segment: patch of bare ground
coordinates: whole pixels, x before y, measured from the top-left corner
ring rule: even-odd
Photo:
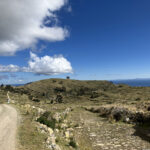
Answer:
[[[126,124],[121,122],[116,122],[112,123],[110,122],[105,118],[99,117],[99,115],[91,112],[85,111],[84,109],[78,108],[71,113],[70,119],[79,124],[79,127],[76,128],[76,136],[79,146],[83,150],[137,150],[146,149],[150,148],[150,143],[146,140],[142,138],[137,134],[136,135],[137,130],[136,130],[134,125],[130,124]]]
[[[17,111],[12,107],[8,105],[3,104],[1,105],[0,106],[0,150],[15,150],[16,148],[16,138],[17,122]]]

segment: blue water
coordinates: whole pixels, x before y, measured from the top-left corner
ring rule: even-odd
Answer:
[[[150,87],[150,79],[129,79],[127,80],[113,80],[112,82],[116,84],[126,84],[130,86],[143,87]]]

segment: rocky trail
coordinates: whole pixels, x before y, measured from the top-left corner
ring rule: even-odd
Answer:
[[[12,107],[8,105],[4,104],[3,104],[1,105],[0,106],[0,150],[15,150],[16,148],[16,137],[17,121],[17,111]]]
[[[135,135],[135,130],[131,124],[117,123],[111,123],[106,119],[99,117],[98,114],[97,114],[82,110],[76,110],[72,115],[72,120],[74,117],[74,120],[80,124],[82,124],[81,128],[79,127],[76,134],[77,135],[79,139],[86,137],[87,143],[90,143],[91,147],[91,148],[88,149],[97,150],[141,150],[148,149],[150,148],[150,144],[149,142],[142,139],[139,136]]]

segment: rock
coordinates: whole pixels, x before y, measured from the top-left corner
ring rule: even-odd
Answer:
[[[124,108],[121,108],[118,107],[114,108],[111,112],[111,114],[112,118],[116,120],[116,121],[120,121],[121,120],[125,121],[125,117],[127,116],[128,112],[128,110]]]
[[[59,113],[55,113],[53,116],[53,117],[58,123],[62,118],[60,113]]]
[[[62,125],[61,123],[61,128],[64,129],[65,129],[69,126],[67,124],[63,123]]]
[[[68,121],[66,120],[62,121],[66,124]]]
[[[44,130],[46,133],[48,130],[48,129],[46,125],[40,124],[40,127],[39,125],[40,130]]]
[[[35,109],[35,106],[32,106],[32,109]]]
[[[23,106],[26,108],[30,108],[32,106],[28,104],[27,104]]]
[[[43,130],[41,130],[41,133],[44,134],[46,132]]]
[[[68,139],[70,138],[70,133],[71,132],[67,131],[65,133],[65,138],[69,138]]]
[[[61,150],[59,146],[56,144],[52,144],[47,147],[50,148],[52,150]]]
[[[45,112],[45,110],[41,108],[38,108],[37,111],[38,111],[38,115],[44,114]]]
[[[72,133],[73,129],[74,128],[68,128],[67,131],[71,131]]]
[[[131,120],[128,118],[126,118],[126,122],[129,122]]]
[[[56,141],[56,137],[54,136],[49,136],[46,141],[47,144],[56,144],[55,139]]]
[[[52,129],[51,128],[47,128],[47,130],[50,136],[51,135],[54,133]]]
[[[58,133],[59,133],[59,129],[55,129],[55,132]]]
[[[73,110],[70,108],[66,108],[64,112],[65,116],[66,115]]]

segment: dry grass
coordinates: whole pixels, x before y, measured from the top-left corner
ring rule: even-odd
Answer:
[[[72,107],[74,111],[69,114],[68,120],[72,121],[76,124],[82,126],[82,122],[80,119],[80,114],[84,113],[86,120],[91,119],[93,114],[87,114],[83,108],[87,107],[88,108],[92,108],[97,109],[100,107],[105,107],[109,108],[114,107],[118,107],[125,108],[132,112],[141,111],[145,111],[150,103],[150,87],[130,87],[126,85],[113,85],[112,83],[105,81],[80,81],[74,80],[52,79],[47,79],[49,80],[44,80],[32,83],[25,86],[16,89],[22,89],[28,91],[31,95],[40,99],[40,102],[34,102],[29,99],[27,94],[14,93],[10,93],[11,99],[15,100],[17,109],[20,111],[22,118],[18,134],[20,144],[19,149],[22,150],[46,150],[43,143],[45,140],[45,136],[37,131],[35,123],[33,119],[33,113],[26,114],[24,110],[20,107],[27,104],[45,109],[45,110],[53,112],[60,112],[64,110],[68,107]],[[87,130],[80,132],[76,132],[77,130],[75,128],[75,137],[80,149],[85,150],[92,150],[91,144],[88,135],[86,134]],[[64,103],[60,104],[50,104],[49,101],[59,93],[61,93],[63,96]],[[63,150],[70,150],[71,148],[65,144],[67,143],[63,139],[59,139],[58,143]],[[0,91],[0,103],[6,102],[6,91]],[[60,89],[65,87],[66,90],[57,92]],[[94,92],[99,96],[91,97]]]

